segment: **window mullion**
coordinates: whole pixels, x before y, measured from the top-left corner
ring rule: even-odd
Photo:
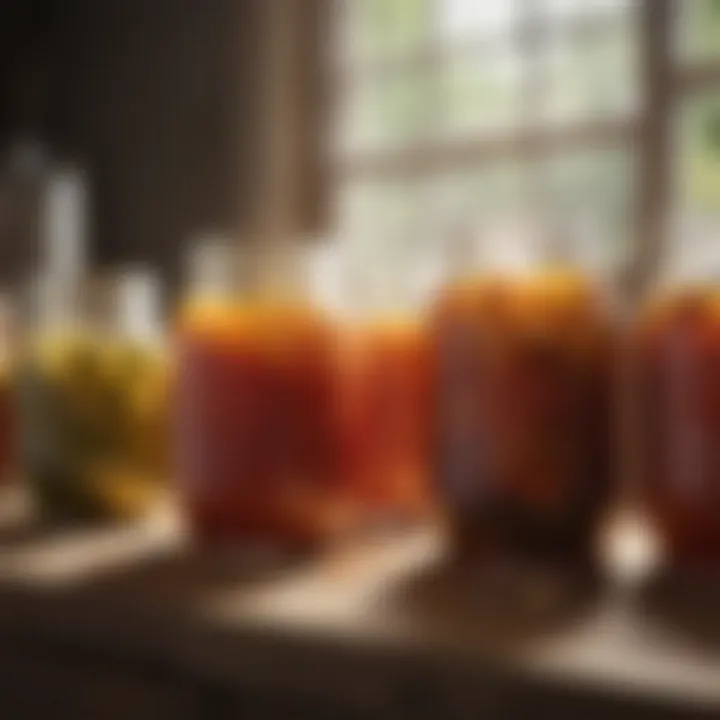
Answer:
[[[518,20],[516,36],[522,60],[522,76],[520,106],[521,141],[518,151],[520,163],[523,169],[525,201],[528,211],[533,212],[543,207],[543,170],[545,163],[543,158],[532,160],[531,140],[532,134],[531,129],[537,124],[539,104],[542,100],[544,80],[540,60],[541,47],[544,40],[545,30],[541,4],[538,0],[512,0],[516,3]]]
[[[640,11],[640,86],[644,95],[642,99],[638,138],[638,154],[636,167],[637,201],[635,212],[635,242],[624,288],[630,298],[635,299],[644,293],[656,275],[668,241],[669,210],[671,199],[671,112],[673,107],[671,45],[673,0],[642,0]]]

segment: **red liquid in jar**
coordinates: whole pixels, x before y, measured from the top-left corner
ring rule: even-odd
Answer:
[[[412,518],[426,514],[430,505],[428,487],[430,389],[429,384],[429,348],[427,334],[418,322],[403,319],[398,321],[382,321],[357,328],[343,345],[339,391],[342,456],[341,475],[353,498],[367,515],[391,518]]]
[[[637,366],[636,385],[639,396],[637,436],[641,453],[642,485],[644,500],[672,561],[680,565],[716,566],[720,559],[720,302],[715,294],[699,290],[679,294],[654,303],[641,319],[636,338]]]
[[[584,559],[590,555],[594,534],[609,493],[610,435],[610,345],[603,310],[580,278],[563,274],[519,280],[477,281],[449,288],[438,304],[434,323],[436,415],[436,480],[445,506],[456,551],[462,558],[503,554],[552,559]]]
[[[222,541],[248,540],[302,546],[320,542],[334,519],[331,506],[334,467],[331,333],[321,318],[299,307],[232,307],[188,314],[183,323],[179,340],[178,395],[176,399],[178,470],[181,495],[190,524],[199,540]]]

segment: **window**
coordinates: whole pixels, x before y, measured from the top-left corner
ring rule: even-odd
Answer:
[[[620,262],[628,244],[633,194],[633,135],[640,97],[637,78],[637,0],[337,0],[339,29],[337,48],[338,92],[334,154],[338,171],[337,233],[360,265],[382,267],[388,274],[436,265],[448,234],[458,231],[473,232],[503,216],[530,213],[570,220],[585,231],[576,235],[597,255],[593,261],[607,266]]]
[[[578,249],[596,265],[610,271],[623,270],[631,258],[654,268],[653,256],[664,249],[658,228],[674,227],[674,240],[700,235],[708,242],[720,242],[720,0],[343,0],[335,0],[338,10],[336,137],[333,150],[338,180],[336,230],[340,241],[357,264],[380,269],[397,282],[399,270],[436,266],[452,233],[481,231],[499,217],[515,214],[572,223]]]

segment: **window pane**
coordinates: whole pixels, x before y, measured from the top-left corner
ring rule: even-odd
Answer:
[[[386,180],[347,181],[341,192],[336,234],[342,243],[346,261],[351,270],[353,290],[356,297],[354,303],[361,306],[407,303],[414,291],[413,284],[421,267],[425,267],[433,249],[429,221],[431,200],[426,183],[421,180],[392,181]]]
[[[555,20],[594,16],[598,17],[609,14],[627,12],[639,4],[638,0],[541,0],[545,13],[550,19]]]
[[[674,173],[675,191],[674,235],[667,254],[665,271],[680,278],[687,274],[696,279],[713,275],[716,279],[718,268],[718,249],[720,234],[720,87],[707,92],[687,97],[678,113],[676,128],[676,148]]]
[[[481,50],[449,50],[444,69],[444,86],[443,99],[446,105],[444,128],[446,134],[452,136],[482,133],[510,132],[520,121],[521,61],[519,54],[510,50],[505,51],[485,52]]]
[[[437,122],[437,116],[441,109],[438,100],[437,75],[431,70],[419,69],[388,72],[381,75],[363,77],[346,89],[338,117],[338,140],[341,154],[390,149],[414,144],[428,135]]]
[[[430,221],[435,245],[435,254],[440,280],[443,275],[475,269],[480,270],[488,252],[493,250],[492,243],[496,235],[497,228],[519,216],[524,216],[527,206],[527,198],[522,166],[519,162],[506,160],[447,172],[436,176],[432,185],[432,198],[433,216]]]
[[[679,155],[676,161],[677,197],[682,214],[720,216],[720,88],[711,93],[689,98],[685,103],[680,115],[679,132]]]
[[[562,224],[567,222],[573,234],[569,237],[573,245],[570,249],[580,261],[594,267],[614,267],[629,250],[630,225],[633,202],[633,158],[630,151],[623,149],[599,149],[564,153],[546,160],[536,171],[535,202],[543,215]]]
[[[353,64],[401,57],[411,52],[430,37],[433,24],[432,0],[344,0],[342,10],[349,55]]]
[[[517,3],[513,0],[438,0],[438,10],[440,22],[440,31],[443,37],[450,42],[471,36],[491,36],[505,34],[512,30],[516,20],[517,10]]]
[[[459,241],[482,239],[482,230],[523,212],[527,205],[521,167],[517,162],[500,162],[488,167],[451,171],[407,181],[357,180],[346,183],[341,194],[341,207],[338,217],[337,236],[343,244],[346,261],[351,270],[347,292],[354,292],[360,307],[381,306],[386,303],[405,305],[425,301],[444,279],[453,262],[453,253]]]
[[[580,27],[573,31],[558,28],[547,37],[541,49],[536,80],[539,84],[536,95],[539,99],[538,107],[534,109],[540,120],[547,122],[558,122],[592,118],[614,117],[630,113],[634,109],[638,97],[636,54],[637,47],[636,26],[623,18],[617,22]]]
[[[513,214],[524,204],[526,199],[522,182],[522,169],[520,163],[513,161],[502,161],[475,168],[469,168],[438,174],[434,184],[434,192],[436,200],[436,211],[440,218],[437,224],[438,228],[450,229],[460,226],[475,225],[490,214],[497,215]]]
[[[683,0],[677,3],[679,14],[679,47],[681,58],[690,61],[700,61],[708,59],[717,59],[720,55],[720,0]]]
[[[548,200],[554,209],[564,212],[570,212],[576,209],[586,212],[599,205],[616,209],[625,204],[629,191],[629,182],[631,178],[628,155],[620,150],[580,150],[561,154],[548,159],[544,164],[548,183],[544,186],[548,191]]]

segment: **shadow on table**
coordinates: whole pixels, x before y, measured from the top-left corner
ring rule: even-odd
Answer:
[[[0,488],[0,550],[5,549],[13,550],[69,537],[76,533],[112,530],[115,527],[124,527],[121,523],[112,523],[106,520],[75,517],[59,518],[50,518],[42,514],[35,505],[31,495],[23,485],[16,483]]]
[[[380,600],[386,613],[400,615],[422,624],[423,629],[454,644],[467,642],[474,647],[481,645],[509,647],[561,629],[575,623],[595,608],[602,591],[603,583],[599,570],[589,568],[571,572],[544,567],[494,566],[480,570],[461,565],[438,561],[391,585],[382,595]]]
[[[57,525],[48,524],[37,518],[26,518],[0,525],[0,549],[9,549],[53,539],[67,534],[67,528]]]
[[[660,630],[694,646],[698,650],[716,655],[720,652],[720,578],[666,567],[661,569],[644,581],[634,594],[635,607],[644,620],[650,622]]]
[[[54,540],[61,537],[66,537],[74,532],[84,532],[112,528],[111,524],[106,521],[71,519],[66,520],[50,519],[40,514],[33,505],[30,499],[25,496],[14,495],[9,497],[0,495],[0,549],[14,549],[20,546],[25,546]]]
[[[124,604],[138,604],[144,607],[157,606],[181,610],[185,607],[192,607],[196,598],[214,590],[267,582],[286,576],[302,567],[309,560],[306,554],[279,553],[242,551],[228,548],[217,549],[174,546],[163,551],[154,551],[149,555],[138,554],[124,563],[101,569],[85,578],[82,591],[87,596]]]

